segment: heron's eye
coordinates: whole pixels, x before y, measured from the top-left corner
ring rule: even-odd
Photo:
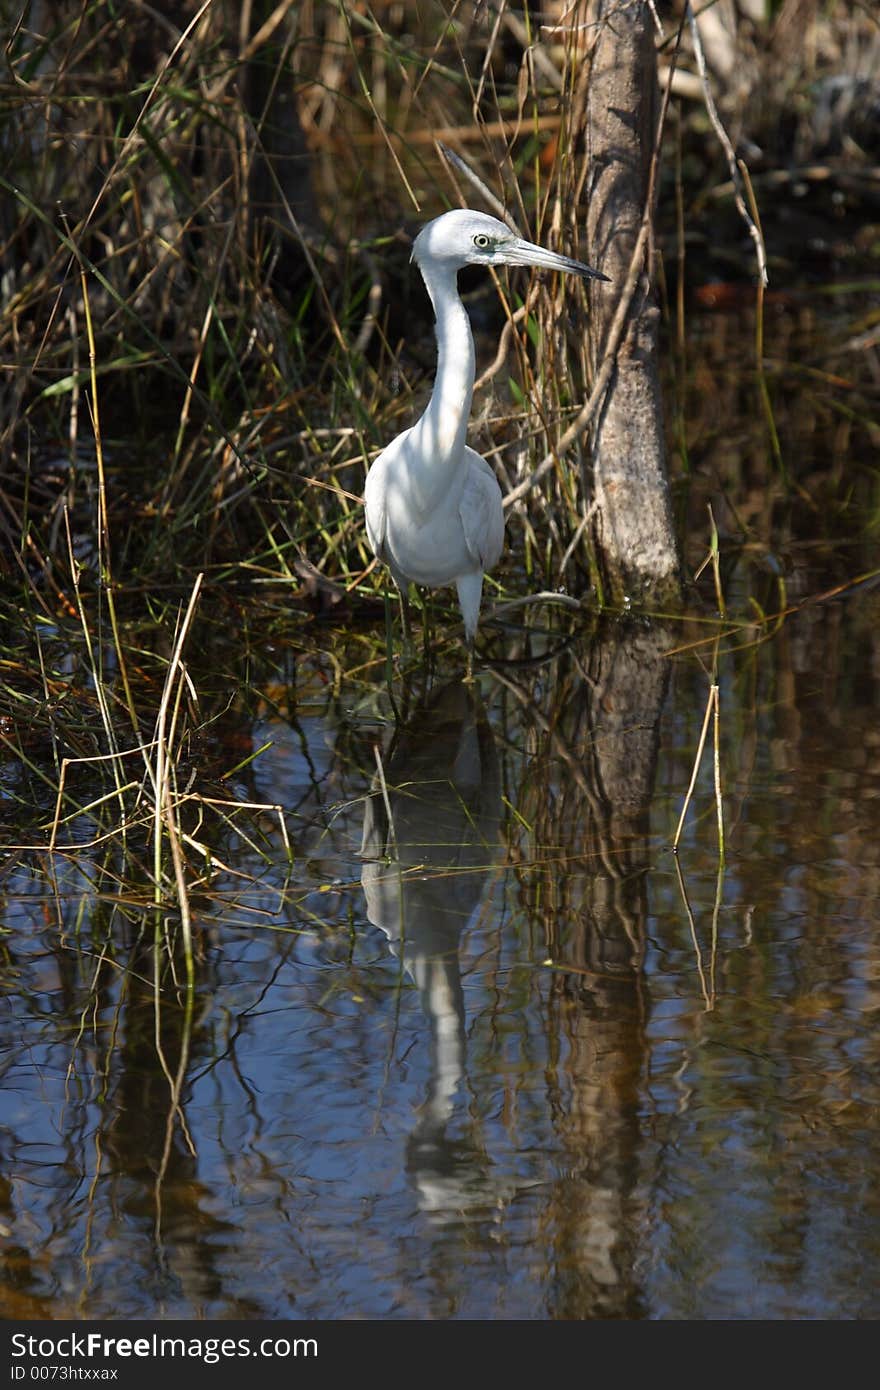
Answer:
[[[484,234],[474,234],[473,241],[474,245],[479,249],[485,249],[489,247],[490,243],[489,237]]]

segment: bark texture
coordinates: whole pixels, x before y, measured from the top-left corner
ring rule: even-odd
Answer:
[[[657,363],[659,313],[651,286],[649,251],[634,293],[608,387],[594,423],[591,440],[594,472],[595,540],[608,600],[618,603],[628,598],[671,604],[680,600],[680,562],[673,524],[666,465],[662,400]],[[646,204],[659,104],[653,31],[649,5],[637,1],[595,0],[599,28],[590,77],[586,130],[589,167],[587,219],[589,256],[612,279],[612,290],[591,294],[590,352],[595,371],[607,350],[609,330],[626,280]]]

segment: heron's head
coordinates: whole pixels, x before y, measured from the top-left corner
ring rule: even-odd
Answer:
[[[425,225],[414,240],[412,256],[423,272],[442,267],[456,270],[466,265],[523,265],[576,274],[582,277],[604,280],[608,277],[578,261],[555,253],[520,238],[501,221],[487,214],[467,209],[458,209],[446,213]]]

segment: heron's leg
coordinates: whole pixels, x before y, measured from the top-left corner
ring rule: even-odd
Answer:
[[[406,582],[395,579],[400,602],[401,622],[404,644],[408,650],[412,645],[412,632],[409,614],[408,586]]]
[[[466,681],[473,681],[473,656],[474,644],[478,622],[483,582],[483,571],[475,571],[460,577],[456,582],[460,608],[464,622],[466,648],[467,652]]]
[[[466,648],[466,671],[463,679],[463,683],[469,685],[474,683],[473,661],[474,653],[473,641],[468,641]]]
[[[422,587],[419,591],[423,626],[422,641],[423,668],[430,672],[433,668],[436,620],[436,590]]]

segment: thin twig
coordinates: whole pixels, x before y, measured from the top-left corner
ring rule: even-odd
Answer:
[[[765,246],[760,229],[747,209],[743,193],[743,183],[739,163],[732,144],[719,116],[709,84],[704,53],[698,25],[691,3],[687,0],[685,10],[691,33],[695,56],[703,91],[705,106],[713,127],[725,153],[734,189],[734,199],[737,209],[746,225],[755,247],[759,277],[762,285],[767,287],[768,277]],[[666,91],[671,90],[671,80]]]
[[[521,237],[522,233],[518,227],[512,215],[492,192],[481,178],[463,158],[443,142],[435,139],[435,145],[440,155],[471,183],[494,213],[507,225],[514,234]]]
[[[713,685],[710,690],[699,740],[688,788],[673,841],[673,851],[677,853],[679,843],[685,819],[695,786],[707,735],[709,723],[713,708],[713,691],[717,688]]]

